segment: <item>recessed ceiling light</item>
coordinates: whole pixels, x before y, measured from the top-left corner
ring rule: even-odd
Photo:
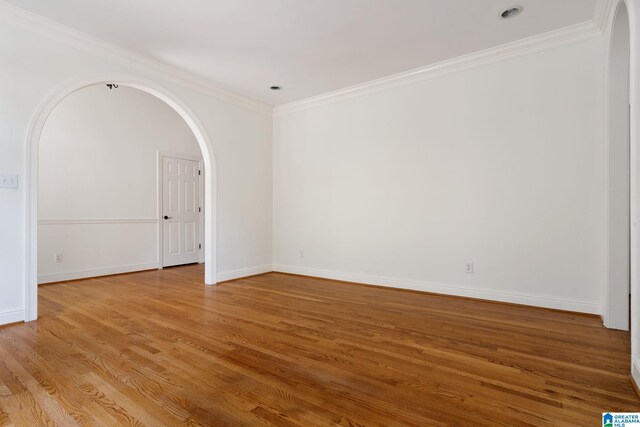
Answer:
[[[514,17],[521,13],[521,12],[523,8],[522,6],[515,6],[505,10],[500,13],[500,16],[505,19]]]
[[[270,89],[274,91],[278,91],[282,89],[281,86],[275,85],[271,86]]]

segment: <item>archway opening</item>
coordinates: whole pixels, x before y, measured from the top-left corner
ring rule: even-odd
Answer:
[[[631,233],[630,218],[630,109],[629,101],[630,89],[630,42],[629,19],[625,2],[620,1],[613,22],[609,52],[608,77],[609,97],[608,138],[609,143],[608,152],[608,210],[609,214],[608,227],[609,240],[608,263],[608,285],[604,320],[606,327],[623,330],[630,330],[630,237]]]
[[[197,261],[205,265],[204,284],[215,284],[215,242],[214,235],[215,195],[213,189],[214,163],[208,138],[198,119],[183,103],[166,91],[151,83],[128,77],[111,79],[90,79],[64,87],[43,104],[32,125],[29,142],[27,260],[26,321],[37,319],[37,292],[39,283],[78,278],[85,277],[121,272],[117,268],[133,267],[132,271],[146,267],[163,267],[162,249],[166,244],[162,237],[165,213],[161,204],[162,194],[160,189],[162,160],[169,158],[196,165],[198,174],[196,186],[202,190],[201,195],[191,194],[198,200],[190,200],[202,221],[196,225],[198,237],[189,243],[195,244],[198,251]],[[72,149],[82,135],[82,131],[72,136],[75,141],[59,152],[46,147],[47,155],[55,158],[41,159],[41,141],[48,139],[60,139],[64,129],[50,132],[46,128],[49,120],[61,111],[68,116],[75,109],[92,122],[83,126],[93,126],[105,133],[112,131],[111,138],[122,134],[122,128],[136,127],[135,118],[126,118],[126,111],[121,111],[119,123],[107,117],[91,117],[91,112],[79,111],[89,92],[102,91],[105,96],[126,96],[129,100],[122,105],[132,115],[136,112],[135,105],[126,106],[132,99],[153,104],[164,115],[157,124],[155,137],[161,140],[169,122],[173,123],[174,135],[165,135],[163,143],[143,148],[129,141],[116,141],[121,151],[131,144],[131,158],[124,161],[119,173],[117,165],[113,165],[111,176],[90,164],[100,157],[96,152],[86,165],[76,158],[75,170],[85,170],[85,183],[70,185],[68,171],[56,170],[79,155]],[[117,248],[104,248],[89,255],[82,253],[81,243],[73,236],[82,236],[82,230],[70,231],[72,227],[83,228],[87,235],[109,236],[111,246],[123,243],[115,237],[158,244],[150,250],[149,245],[145,248],[147,260],[151,253],[159,255],[151,262],[114,262],[112,257],[118,257]],[[100,195],[90,200],[89,215],[80,214],[73,218],[75,212],[83,211],[82,199],[61,207],[52,194],[41,201],[40,189],[56,189],[67,195],[75,193],[62,187],[65,183],[78,194],[95,189],[109,193],[101,200]],[[136,175],[125,170],[139,167],[154,176],[146,176],[143,183],[131,182],[133,188],[139,184],[144,188],[136,194],[129,194],[121,200],[117,197],[117,182],[121,185]],[[146,200],[141,211],[147,215],[118,215],[112,204],[126,205],[128,199],[140,207],[139,198]],[[65,242],[73,259],[66,258],[64,251],[50,245],[52,239],[65,233],[72,238]],[[104,159],[122,159],[116,147],[110,147],[107,135],[96,149],[110,151]],[[37,268],[50,268],[58,262],[63,265],[68,259],[71,270],[47,274]],[[43,184],[39,177],[40,166],[47,166],[47,178],[55,177],[55,185]],[[132,138],[154,138],[154,130],[136,126],[140,134]],[[47,246],[39,244],[38,237],[43,225],[48,228]],[[119,113],[113,111],[115,103],[101,109],[106,116]],[[39,217],[40,201],[48,215],[54,214],[53,218]],[[78,268],[78,262],[98,262],[88,268]],[[99,265],[105,258],[114,265],[109,266]],[[153,216],[148,215],[150,203],[155,207]],[[192,140],[172,143],[172,139],[188,139]],[[39,263],[38,254],[48,258]],[[158,234],[150,238],[149,233],[156,230]],[[59,215],[66,210],[67,219]],[[104,210],[111,210],[104,215],[99,214]],[[148,158],[153,150],[153,159]]]

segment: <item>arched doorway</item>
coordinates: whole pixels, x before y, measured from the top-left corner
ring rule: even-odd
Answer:
[[[38,287],[37,261],[38,245],[37,239],[38,231],[38,171],[40,138],[48,117],[56,106],[70,94],[89,86],[112,83],[140,90],[156,97],[172,107],[189,127],[193,133],[202,152],[206,180],[204,184],[204,238],[205,284],[211,285],[216,283],[216,233],[215,162],[209,138],[202,124],[192,111],[181,101],[168,91],[153,82],[133,76],[123,75],[110,75],[91,77],[66,84],[57,90],[41,104],[29,129],[27,158],[27,203],[26,258],[25,321],[37,320],[38,314],[38,303],[37,299]]]
[[[614,48],[615,38],[620,37],[617,43],[625,49],[628,42],[629,58],[628,102],[627,107],[629,143],[629,180],[630,230],[629,234],[630,248],[630,314],[629,328],[631,332],[631,373],[636,385],[640,384],[640,334],[638,329],[640,300],[640,231],[640,111],[640,85],[638,67],[640,63],[640,40],[638,32],[640,28],[640,9],[637,2],[628,0],[614,0],[609,6],[604,27],[605,45],[606,94],[605,115],[607,146],[607,154],[611,148],[612,124],[610,110],[615,99],[611,97],[610,76],[615,53]],[[605,326],[614,326],[609,323],[610,314],[617,310],[616,301],[626,296],[620,289],[607,280],[604,313]],[[624,108],[624,103],[617,99],[618,111]],[[611,236],[607,234],[607,244],[611,246]],[[624,124],[618,127],[618,132],[624,132]],[[627,30],[629,37],[624,37]]]
[[[630,102],[630,41],[629,18],[625,2],[621,1],[616,9],[612,24],[609,48],[607,81],[608,87],[608,118],[606,116],[608,144],[607,155],[608,195],[608,281],[604,319],[606,327],[623,330],[629,330],[630,322],[630,246],[631,242],[630,201]]]

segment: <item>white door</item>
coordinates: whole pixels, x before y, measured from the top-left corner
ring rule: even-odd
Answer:
[[[198,263],[201,248],[200,235],[199,176],[199,162],[169,157],[163,157],[163,177],[161,222],[163,220],[163,267],[193,263]]]

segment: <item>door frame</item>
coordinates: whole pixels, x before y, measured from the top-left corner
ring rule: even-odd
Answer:
[[[198,178],[198,183],[199,187],[198,192],[198,203],[202,210],[199,216],[199,242],[203,247],[199,250],[198,263],[204,263],[205,244],[204,221],[205,212],[204,201],[204,181],[205,172],[202,158],[198,156],[157,150],[157,206],[158,228],[157,236],[158,258],[158,269],[164,269],[164,232],[163,209],[164,170],[163,163],[164,158],[174,158],[198,162],[199,169],[201,173]]]
[[[640,322],[640,260],[637,256],[640,252],[640,188],[638,184],[640,176],[640,85],[637,78],[633,78],[640,70],[640,4],[635,0],[612,0],[607,2],[604,20],[604,75],[604,104],[605,140],[607,144],[604,155],[607,155],[609,136],[608,132],[609,120],[609,70],[610,42],[617,10],[623,2],[626,7],[629,23],[630,53],[630,82],[629,93],[630,115],[630,242],[631,263],[630,268],[631,304],[631,374],[636,386],[640,386],[640,333],[638,326]],[[608,293],[611,285],[605,276],[604,279],[607,289],[604,298],[605,305],[604,310],[610,310]],[[605,228],[605,239],[608,245],[609,236]]]
[[[605,233],[605,291],[602,312],[603,324],[608,328],[628,331],[631,323],[629,317],[632,307],[629,296],[632,292],[632,261],[635,254],[633,248],[634,225],[632,204],[634,195],[633,166],[632,153],[634,149],[631,134],[632,119],[631,108],[631,37],[630,12],[625,0],[619,0],[614,2],[607,18],[604,35],[605,54],[604,59],[604,139],[606,147],[604,151],[605,205],[606,224]],[[616,191],[615,170],[611,166],[611,160],[619,147],[621,139],[612,138],[613,125],[611,121],[611,111],[621,105],[613,105],[621,100],[612,98],[612,72],[617,70],[611,67],[618,58],[614,56],[614,42],[624,42],[628,63],[626,89],[625,89],[627,101],[625,108],[628,114],[626,126],[626,155],[627,175],[625,182],[627,189],[627,211],[628,227],[626,235],[612,233],[612,227],[616,224],[615,213],[612,209],[612,196]],[[628,264],[628,280],[625,284],[616,275],[619,271],[619,250],[622,245],[627,246]],[[617,25],[626,25],[627,37],[621,38]],[[622,10],[625,15],[620,15]]]

